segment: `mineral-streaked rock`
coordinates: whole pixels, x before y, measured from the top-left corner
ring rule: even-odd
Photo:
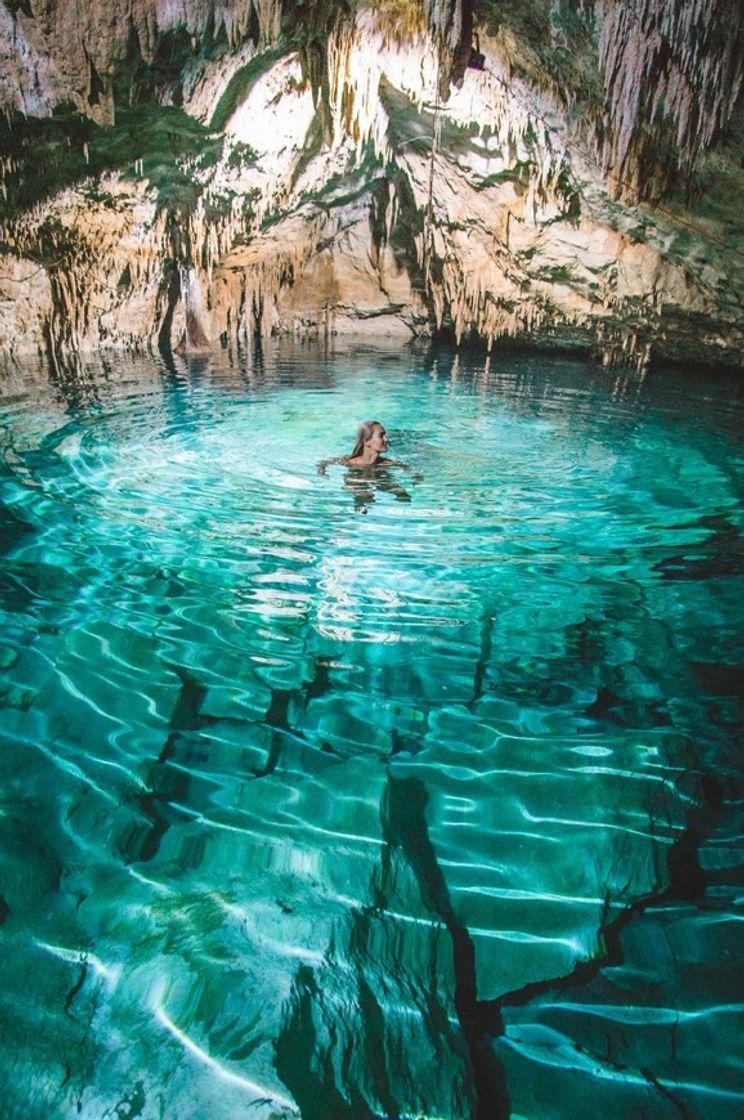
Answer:
[[[136,43],[137,65],[152,66],[168,36],[190,34],[195,49],[155,92],[165,104],[178,96],[186,112],[220,135],[223,147],[217,161],[170,153],[173,180],[192,188],[187,201],[162,190],[170,171],[144,168],[142,160],[78,182],[24,210],[7,213],[0,226],[0,348],[17,354],[37,349],[60,361],[70,351],[108,345],[133,347],[230,345],[264,332],[359,332],[410,337],[442,329],[491,344],[504,336],[544,344],[597,347],[607,359],[642,365],[654,357],[737,364],[742,350],[740,229],[715,194],[721,183],[741,184],[725,150],[708,158],[713,203],[694,214],[675,199],[662,206],[638,203],[639,196],[659,194],[678,166],[688,175],[727,124],[741,82],[741,64],[731,46],[742,18],[733,16],[732,36],[715,45],[725,6],[685,3],[672,22],[659,0],[645,0],[644,17],[656,36],[642,52],[633,49],[639,30],[619,1],[564,27],[546,2],[541,53],[508,17],[509,5],[483,7],[475,69],[462,66],[468,13],[451,4],[431,4],[402,23],[372,0],[351,18],[336,17],[320,55],[289,41],[281,3],[181,4],[39,5],[33,0],[10,13],[0,6],[0,48],[7,66],[0,93],[6,107],[41,117],[65,99],[100,122],[112,121],[116,94]],[[593,104],[570,65],[563,89],[553,63],[582,31],[583,71],[604,82],[604,100]],[[646,125],[654,114],[674,128],[668,151],[654,150]],[[5,187],[29,168],[11,154],[3,163]],[[673,64],[659,74],[662,35]],[[199,39],[205,35],[214,48],[199,54]],[[161,174],[159,194],[147,187]]]

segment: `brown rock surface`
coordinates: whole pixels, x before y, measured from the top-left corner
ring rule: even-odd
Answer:
[[[392,334],[402,339],[443,329],[461,339],[519,338],[536,344],[595,346],[609,360],[683,359],[737,365],[744,350],[741,308],[743,246],[740,219],[726,201],[741,185],[735,147],[713,147],[733,112],[742,71],[728,40],[719,42],[725,3],[702,12],[689,0],[673,26],[656,0],[644,0],[644,17],[656,37],[634,52],[638,29],[620,0],[586,18],[581,31],[594,54],[571,64],[561,87],[560,52],[579,32],[557,24],[552,6],[535,4],[544,19],[542,46],[524,39],[509,6],[484,5],[479,29],[480,68],[464,68],[461,49],[469,18],[457,5],[429,4],[422,19],[392,24],[384,6],[371,1],[333,27],[321,55],[289,44],[281,3],[184,3],[41,4],[31,0],[29,14],[0,7],[0,49],[7,64],[0,91],[7,107],[42,116],[65,99],[101,122],[112,119],[115,77],[135,36],[142,60],[154,60],[167,33],[192,35],[195,51],[158,92],[164,104],[182,96],[184,109],[219,135],[222,153],[209,161],[176,153],[157,193],[142,161],[81,180],[0,222],[0,348],[14,353],[165,344],[199,347],[249,340],[255,332]],[[674,192],[660,205],[637,200],[667,190],[681,167],[689,178],[701,165],[696,206]],[[674,124],[669,152],[644,147],[650,113]],[[219,36],[219,48],[199,54],[199,36]],[[19,173],[17,156],[4,163],[6,182]],[[704,25],[708,39],[689,43],[685,37]],[[661,36],[672,60],[661,75]],[[186,193],[173,201],[169,175]],[[580,86],[592,72],[594,94]]]

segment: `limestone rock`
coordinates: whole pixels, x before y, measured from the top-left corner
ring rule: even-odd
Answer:
[[[483,4],[472,49],[472,8],[444,0],[418,7],[367,0],[353,10],[309,6],[304,29],[289,5],[271,1],[108,4],[29,3],[0,8],[0,49],[7,64],[0,95],[11,117],[0,171],[6,200],[0,227],[0,348],[16,353],[37,350],[56,356],[103,345],[201,347],[249,342],[255,333],[378,332],[404,338],[441,331],[490,346],[503,336],[540,344],[588,347],[634,365],[668,357],[736,365],[743,349],[741,221],[728,201],[741,187],[738,139],[719,142],[735,109],[742,62],[733,47],[742,26],[722,1],[702,7],[694,0],[670,7],[646,0],[638,14],[620,1],[582,8],[570,19],[549,2],[534,7],[543,23],[526,34],[521,8]],[[46,151],[59,161],[46,194],[31,182]],[[694,205],[672,188],[681,168],[699,195]],[[36,143],[31,126],[46,115],[48,122]],[[76,107],[72,118],[60,111],[63,101]]]

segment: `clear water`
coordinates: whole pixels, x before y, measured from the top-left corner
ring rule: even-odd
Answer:
[[[735,753],[742,679],[741,381],[661,371],[641,381],[570,362],[281,346],[241,361],[121,361],[52,377],[34,365],[2,376],[2,550],[0,897],[1,1110],[7,1118],[372,1118],[733,1118],[742,1116],[740,768]],[[350,451],[357,422],[370,416],[385,422],[393,455],[411,466],[360,479],[336,464],[319,476],[317,460]]]

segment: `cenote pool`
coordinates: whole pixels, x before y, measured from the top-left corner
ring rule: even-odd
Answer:
[[[51,375],[33,364],[2,375],[2,631],[0,859],[2,1115],[13,1120],[236,1120],[240,1118],[494,1120],[734,1119],[742,1116],[740,768],[735,752],[742,686],[742,380],[661,370],[640,379],[565,360],[349,348],[285,344],[239,359],[118,360]],[[361,481],[336,464],[318,475],[318,460],[350,451],[358,421],[378,417],[391,435],[390,454],[410,464]]]

